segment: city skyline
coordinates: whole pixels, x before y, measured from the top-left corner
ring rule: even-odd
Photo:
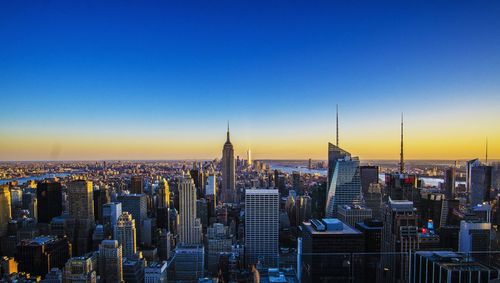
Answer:
[[[55,1],[43,4],[24,5],[14,2],[0,2],[0,9],[3,20],[0,31],[5,43],[0,46],[0,90],[3,108],[0,112],[0,160],[112,160],[207,159],[220,158],[226,121],[230,121],[235,154],[243,159],[250,148],[255,159],[327,159],[327,142],[335,141],[335,105],[340,104],[340,145],[364,160],[399,158],[399,115],[405,112],[405,158],[444,160],[484,158],[486,136],[489,143],[489,159],[500,159],[500,85],[498,80],[500,69],[499,3],[491,0],[478,5],[463,2],[410,5],[396,2],[376,3],[318,3],[314,6],[299,2],[291,4],[267,3],[256,4],[224,2],[189,5],[166,3],[91,3]]]

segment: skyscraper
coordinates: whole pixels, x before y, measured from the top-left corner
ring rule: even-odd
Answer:
[[[455,197],[455,186],[456,168],[454,167],[449,167],[451,168],[447,168],[444,172],[444,181],[445,193],[446,199],[454,199]]]
[[[167,181],[163,178],[159,183],[158,188],[158,197],[157,201],[158,203],[158,207],[167,208],[169,208],[170,204],[170,194],[169,185]]]
[[[169,229],[169,218],[170,196],[170,192],[168,182],[163,178],[159,183],[158,187],[157,204],[157,208],[156,215],[158,228],[165,229]]]
[[[142,228],[143,222],[147,216],[147,198],[145,194],[131,194],[127,195],[124,195],[117,198],[122,204],[122,211],[125,212],[125,211],[130,213],[135,221],[137,232],[137,238],[138,242],[142,242]]]
[[[60,216],[62,213],[62,197],[61,184],[58,182],[46,181],[42,181],[37,184],[37,199],[38,223],[50,223],[51,219],[54,217]]]
[[[122,248],[116,240],[103,240],[99,247],[99,256],[98,261],[100,278],[100,282],[105,283],[123,283],[122,254]]]
[[[205,253],[203,245],[182,245],[182,244],[176,248],[175,253],[174,260],[175,276],[175,280],[182,282],[195,282],[199,279],[203,277],[204,273],[204,263]],[[174,280],[169,278],[169,281]]]
[[[127,212],[123,212],[119,217],[116,225],[114,231],[114,239],[118,241],[118,242],[122,247],[123,253],[123,257],[129,258],[135,256],[136,252],[136,233],[135,220],[133,219],[131,214]]]
[[[96,271],[94,269],[94,265],[92,261],[92,256],[86,254],[86,256],[70,258],[67,262],[64,269],[63,276],[63,283],[97,283]]]
[[[208,269],[212,274],[216,274],[218,270],[218,266],[220,253],[225,252],[230,252],[232,245],[232,238],[230,234],[229,227],[224,225],[220,223],[215,223],[207,229],[206,241],[207,245],[207,261]]]
[[[384,208],[383,221],[384,225],[382,233],[382,243],[381,250],[383,254],[381,259],[382,267],[379,279],[383,282],[404,282],[408,277],[409,268],[408,255],[409,252],[416,249],[418,244],[418,228],[417,224],[418,218],[412,202],[403,200],[390,200]]]
[[[111,202],[104,205],[103,206],[103,224],[105,236],[108,237],[112,236],[113,232],[113,230],[118,220],[118,218],[122,213],[122,204],[119,202]]]
[[[279,237],[279,192],[275,189],[247,189],[245,192],[245,244],[247,264],[255,264],[259,261],[265,266],[275,267],[278,259]]]
[[[359,159],[347,156],[343,159],[338,159],[332,174],[332,177],[329,183],[325,215],[328,217],[337,217],[337,210],[339,205],[350,205],[361,199],[361,183],[359,167]]]
[[[215,211],[217,200],[216,196],[217,192],[216,176],[215,175],[213,171],[210,171],[208,175],[206,182],[205,193],[205,197],[207,200],[208,212],[208,216],[209,218],[215,215]]]
[[[7,234],[8,226],[9,221],[11,217],[11,198],[10,194],[9,187],[8,185],[0,185],[0,237],[2,237],[6,235]]]
[[[143,176],[139,176],[137,175],[131,177],[130,189],[130,193],[133,194],[142,194],[144,190],[144,180]]]
[[[360,166],[360,173],[362,190],[363,194],[367,193],[371,184],[378,184],[379,180],[379,167],[377,166],[372,166],[366,165],[368,166]]]
[[[69,212],[71,216],[79,220],[83,219],[90,220],[94,221],[93,191],[92,190],[93,186],[91,181],[83,180],[74,180],[69,183],[67,192],[68,198],[69,208]]]
[[[249,148],[247,151],[247,160],[248,166],[252,166],[252,158],[251,151]]]
[[[364,251],[364,247],[363,234],[359,231],[337,219],[328,218],[320,220],[318,219],[313,219],[309,222],[304,222],[300,227],[302,238],[302,250],[304,254],[302,263],[299,267],[304,275],[301,279],[304,282],[349,282],[350,275],[349,268],[345,268],[346,264],[349,259],[348,254],[353,253],[360,253]]]
[[[221,201],[227,203],[231,203],[236,202],[235,172],[235,168],[234,151],[233,146],[230,141],[229,123],[228,125],[227,134],[227,139],[223,147],[222,156],[222,180],[221,197]]]
[[[111,201],[111,199],[109,191],[107,188],[101,188],[93,191],[94,209],[94,214],[95,220],[100,224],[104,223],[103,222],[103,206]]]
[[[33,276],[45,276],[53,267],[62,268],[71,255],[71,245],[66,237],[62,238],[58,238],[54,236],[40,236],[30,240],[21,241],[17,246],[16,259],[19,263],[19,271],[30,273]]]
[[[180,213],[179,228],[180,242],[186,245],[201,244],[201,225],[200,220],[196,218],[196,189],[193,180],[189,174],[185,174],[187,175],[183,175],[179,181],[179,209],[180,207],[179,215]]]
[[[492,167],[485,165],[479,165],[471,168],[470,181],[470,205],[475,206],[484,202],[488,202],[490,199],[490,190],[492,186]]]

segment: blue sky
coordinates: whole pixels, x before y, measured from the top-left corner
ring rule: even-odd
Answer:
[[[91,135],[104,140],[149,138],[173,140],[180,143],[186,140],[214,143],[214,149],[207,149],[206,157],[218,154],[223,140],[226,121],[230,119],[235,139],[242,144],[241,151],[258,144],[263,157],[273,157],[273,151],[265,148],[264,143],[295,143],[303,146],[289,149],[293,154],[277,153],[276,158],[315,156],[319,158],[323,149],[312,149],[310,154],[302,148],[333,140],[333,122],[335,103],[341,104],[342,140],[352,144],[360,156],[392,158],[392,153],[382,149],[363,147],[360,141],[380,143],[397,138],[400,112],[405,111],[410,134],[416,139],[435,139],[444,144],[458,138],[453,133],[473,130],[475,148],[479,148],[488,134],[493,151],[499,150],[500,62],[500,1],[432,3],[405,1],[367,3],[359,2],[321,1],[313,3],[302,1],[198,1],[194,2],[142,1],[1,1],[0,6],[0,93],[3,107],[0,113],[0,135],[7,150],[0,151],[0,159],[31,159],[15,145],[17,141],[42,137],[49,143],[51,138],[61,143],[73,143],[72,149],[59,158],[84,158],[73,141]],[[433,157],[416,146],[412,153],[411,146],[408,154],[424,158]],[[119,158],[120,154],[108,155],[95,153],[88,158]],[[138,146],[133,156],[142,157]],[[459,156],[458,152],[449,152],[449,157]],[[42,153],[32,158],[44,158]]]

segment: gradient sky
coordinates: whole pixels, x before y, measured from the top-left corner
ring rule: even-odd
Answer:
[[[226,121],[230,120],[232,139],[237,154],[242,155],[250,147],[255,158],[293,159],[298,158],[326,159],[327,142],[334,140],[335,103],[340,105],[340,146],[365,159],[397,159],[399,152],[399,121],[401,111],[405,113],[406,159],[455,159],[483,157],[485,140],[488,135],[490,158],[500,158],[500,1],[433,2],[407,1],[362,3],[358,1],[262,1],[116,1],[0,1],[0,160],[135,159],[215,158],[220,156],[225,137]]]

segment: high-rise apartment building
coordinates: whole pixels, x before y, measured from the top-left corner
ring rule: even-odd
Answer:
[[[275,267],[278,259],[279,239],[279,192],[275,189],[247,189],[245,192],[245,244],[247,264],[253,264],[260,262],[265,266]]]
[[[196,218],[196,189],[193,180],[189,174],[185,174],[179,181],[179,216],[179,229],[178,229],[180,238],[179,241],[186,245],[201,244],[201,232],[202,234],[200,219]]]
[[[122,247],[123,257],[130,258],[136,256],[136,233],[135,220],[133,219],[131,214],[127,212],[123,212],[119,217],[116,225],[114,229],[114,239],[118,241],[118,242]]]
[[[223,147],[221,164],[222,162],[222,180],[221,197],[221,201],[227,203],[232,203],[236,202],[236,198],[235,175],[235,166],[234,151],[233,146],[230,141],[229,125],[228,124],[227,135],[227,139]]]
[[[47,181],[48,180],[37,183],[37,200],[38,222],[41,223],[50,223],[51,219],[61,215],[63,210],[62,207],[62,194],[61,185],[59,182]]]
[[[118,241],[114,240],[103,240],[99,247],[99,256],[98,261],[100,280],[101,283],[123,283],[122,255],[122,248]]]
[[[92,188],[93,190],[92,182],[85,180],[76,180],[69,182],[67,189],[68,202],[69,206],[69,212],[70,216],[80,220],[81,219],[94,220],[94,212],[93,193]]]

